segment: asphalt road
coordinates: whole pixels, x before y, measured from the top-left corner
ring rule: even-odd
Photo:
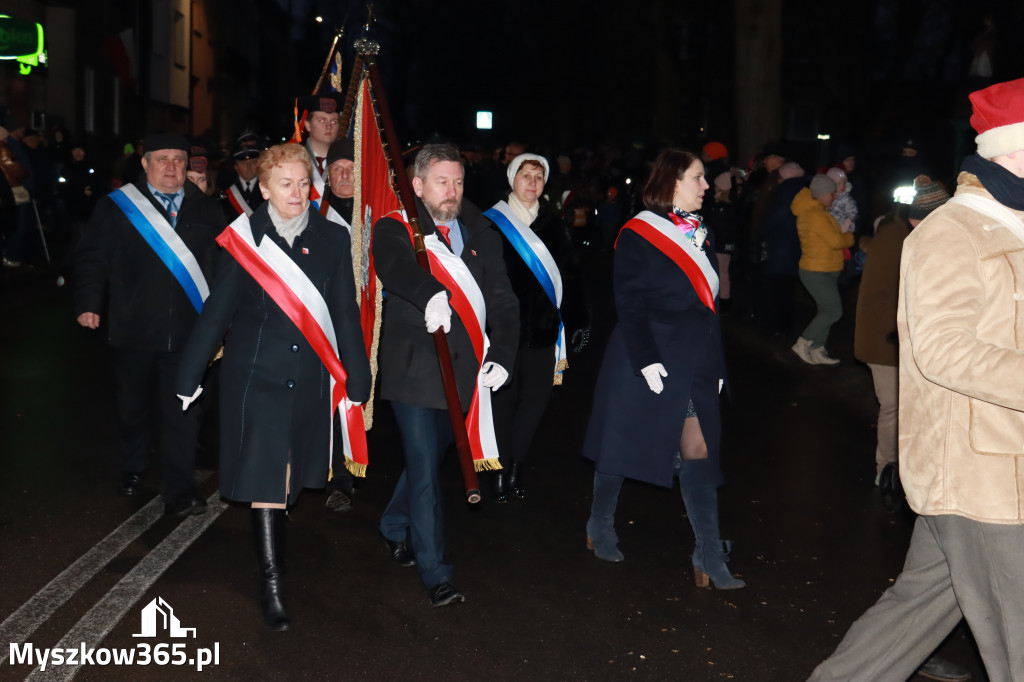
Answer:
[[[370,437],[371,466],[349,513],[327,512],[323,490],[305,490],[288,524],[288,601],[294,628],[288,633],[269,633],[260,620],[248,509],[216,499],[216,454],[210,446],[199,452],[201,490],[214,504],[206,515],[181,522],[160,518],[155,470],[147,475],[148,492],[134,499],[119,497],[112,383],[102,336],[73,324],[68,289],[56,287],[53,269],[5,270],[0,291],[0,588],[0,679],[155,680],[802,680],[831,652],[854,619],[877,599],[900,571],[910,533],[911,516],[883,510],[873,484],[874,402],[869,371],[852,359],[852,291],[846,316],[834,331],[829,350],[843,362],[837,367],[804,367],[788,349],[793,339],[769,338],[740,314],[723,319],[733,395],[723,406],[726,483],[720,492],[722,535],[734,541],[731,567],[749,586],[729,593],[695,588],[689,561],[692,537],[678,492],[627,481],[621,496],[617,526],[626,560],[620,564],[602,563],[584,548],[593,468],[579,456],[594,380],[611,321],[604,260],[588,252],[597,320],[592,346],[573,362],[545,417],[525,476],[530,495],[523,501],[466,506],[454,456],[445,461],[444,510],[449,556],[466,603],[434,610],[413,569],[392,565],[378,536],[377,523],[402,467],[401,453],[390,412],[381,404]],[[80,648],[95,649],[91,666],[48,665],[41,672],[25,661],[26,649]],[[178,626],[196,630],[188,637],[144,637],[144,607],[155,601],[171,607]],[[961,625],[940,652],[985,679],[969,635]],[[167,655],[166,665],[101,665],[99,650]],[[799,297],[797,322],[810,318],[809,300]],[[217,655],[201,672],[194,661]]]

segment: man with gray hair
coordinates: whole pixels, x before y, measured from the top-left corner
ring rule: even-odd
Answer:
[[[1024,78],[987,87],[970,95],[978,153],[965,158],[954,197],[928,215],[903,242],[896,327],[899,335],[899,472],[909,506],[918,514],[903,571],[874,606],[853,624],[834,654],[814,671],[810,680],[906,680],[961,620],[966,618],[990,680],[1024,680],[1024,531],[1024,354],[1020,326],[1024,280]]]
[[[452,582],[452,566],[445,561],[440,495],[439,466],[453,438],[435,345],[431,335],[440,328],[447,335],[462,411],[467,412],[476,397],[504,386],[515,359],[519,333],[518,304],[505,271],[500,233],[475,205],[463,200],[463,165],[458,149],[448,144],[425,144],[416,156],[412,183],[422,234],[433,261],[431,273],[418,266],[409,227],[399,219],[384,216],[373,225],[372,250],[379,279],[386,291],[379,349],[381,398],[390,402],[402,437],[406,465],[379,526],[393,561],[404,566],[416,565],[433,607],[465,601]],[[481,319],[486,319],[486,339],[491,343],[479,361],[481,340],[468,332]],[[433,263],[444,263],[447,285],[440,283]],[[466,301],[475,301],[486,310],[465,308]]]

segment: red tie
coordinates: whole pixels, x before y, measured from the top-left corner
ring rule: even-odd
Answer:
[[[449,226],[442,224],[435,225],[439,231],[450,248],[451,244],[449,237],[450,230]]]
[[[316,158],[318,167],[318,172],[323,173],[323,165],[326,157],[322,157],[318,156],[314,158]]]

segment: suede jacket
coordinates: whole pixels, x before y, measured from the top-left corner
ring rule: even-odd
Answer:
[[[1024,241],[993,219],[970,208],[950,202],[931,213],[904,241],[897,319],[900,344],[899,446],[901,479],[911,508],[922,515],[952,514],[987,523],[1024,524]],[[973,174],[960,173],[956,196],[971,194],[992,198]]]

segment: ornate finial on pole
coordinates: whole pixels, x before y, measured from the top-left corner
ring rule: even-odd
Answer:
[[[369,37],[371,24],[376,21],[373,11],[372,3],[367,3],[367,20],[363,27],[362,36],[355,41],[353,45],[358,54],[371,57],[379,54],[380,46],[378,42]]]

